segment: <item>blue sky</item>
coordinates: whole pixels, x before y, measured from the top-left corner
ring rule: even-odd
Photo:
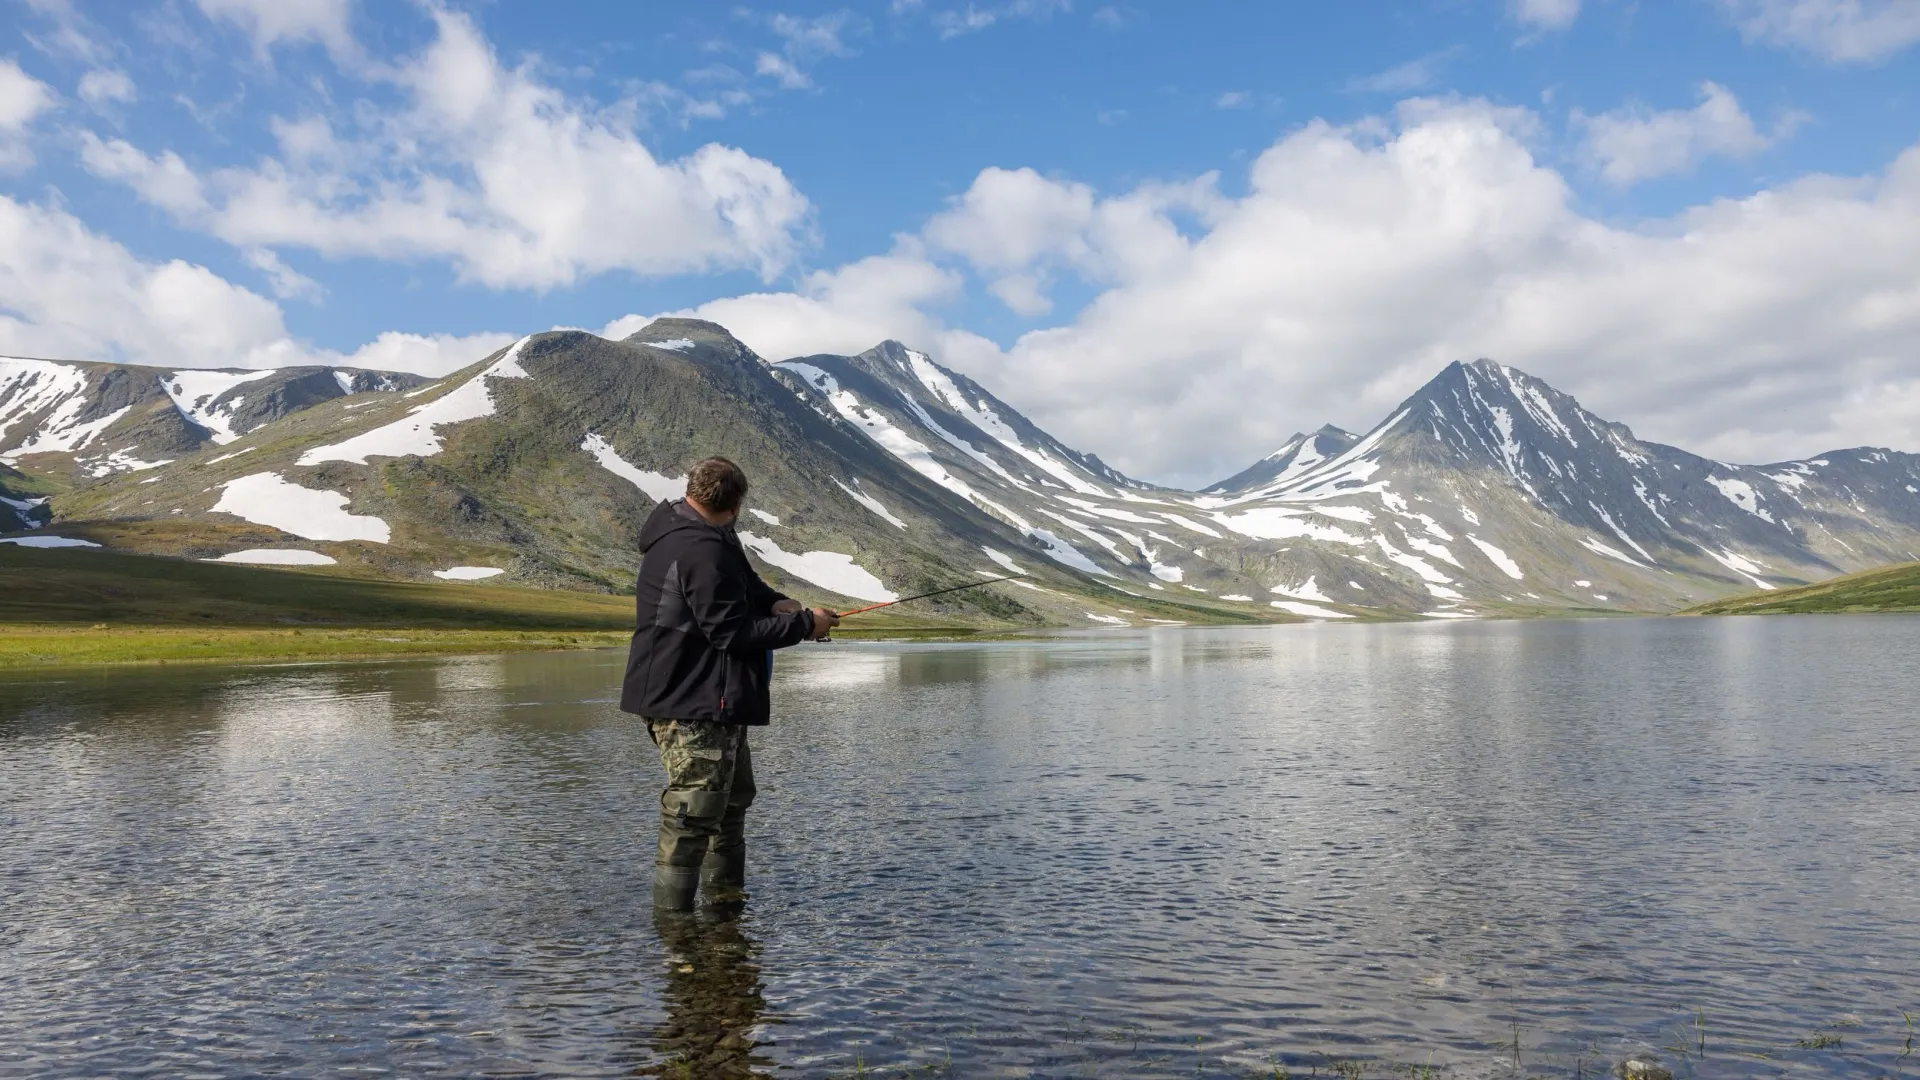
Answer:
[[[720,319],[770,358],[900,338],[975,376],[1067,440],[1155,480],[1206,481],[1321,421],[1364,428],[1448,360],[1488,354],[1534,371],[1647,434],[1729,457],[1778,458],[1874,440],[1920,451],[1920,202],[1920,164],[1899,165],[1920,138],[1920,5],[1902,0],[1436,0],[1391,4],[907,0],[861,4],[410,3],[375,0],[0,1],[0,182],[14,254],[0,256],[0,350],[198,366],[341,361],[447,370],[524,331],[688,310]]]

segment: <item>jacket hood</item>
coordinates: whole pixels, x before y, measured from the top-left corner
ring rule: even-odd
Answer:
[[[642,527],[639,539],[639,549],[643,554],[673,532],[689,529],[711,534],[719,531],[682,508],[683,504],[677,500],[659,502]]]

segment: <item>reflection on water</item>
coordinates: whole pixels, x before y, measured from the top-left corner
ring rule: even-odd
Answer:
[[[761,1044],[756,1039],[766,1011],[757,961],[758,945],[744,934],[737,912],[707,910],[697,913],[656,913],[654,922],[666,951],[663,994],[666,1015],[652,1041],[656,1062],[639,1070],[641,1075],[724,1079],[765,1076],[772,1059],[755,1052]]]
[[[613,707],[620,653],[517,655],[374,664],[0,676],[0,1076],[316,1073],[812,1076],[880,1067],[990,1076],[1306,1075],[1342,1060],[1438,1066],[1471,1077],[1520,1075],[1592,1076],[1631,1053],[1656,1053],[1682,1077],[1903,1076],[1904,1012],[1920,1014],[1920,763],[1915,757],[1920,619],[1792,618],[1298,627],[1068,635],[1047,642],[812,646],[780,655],[775,726],[753,733],[761,793],[750,821],[752,899],[744,910],[656,921],[648,905],[659,768],[643,729]]]

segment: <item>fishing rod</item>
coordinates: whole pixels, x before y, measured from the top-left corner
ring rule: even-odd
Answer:
[[[935,590],[851,610],[837,613],[840,618],[872,611],[911,601],[982,586],[989,584],[1013,580],[1013,576],[1003,576]]]
[[[935,596],[979,587],[990,584],[1014,580],[1014,576],[1002,576],[934,590],[885,602],[837,613],[839,618],[865,613],[899,604]],[[831,638],[820,638],[814,640],[827,641]]]

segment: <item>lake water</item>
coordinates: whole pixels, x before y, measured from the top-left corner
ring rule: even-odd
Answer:
[[[753,736],[762,795],[751,820],[752,899],[740,916],[654,919],[649,890],[659,768],[643,728],[611,704],[623,657],[613,653],[518,655],[369,664],[0,676],[0,1075],[813,1075],[1106,1076],[1386,1075],[1396,1063],[1493,1078],[1522,1074],[1597,1076],[1630,1053],[1652,1051],[1681,1077],[1920,1075],[1902,1012],[1920,1014],[1920,618],[1785,617],[1157,630],[987,644],[809,646],[780,654],[775,725]]]

